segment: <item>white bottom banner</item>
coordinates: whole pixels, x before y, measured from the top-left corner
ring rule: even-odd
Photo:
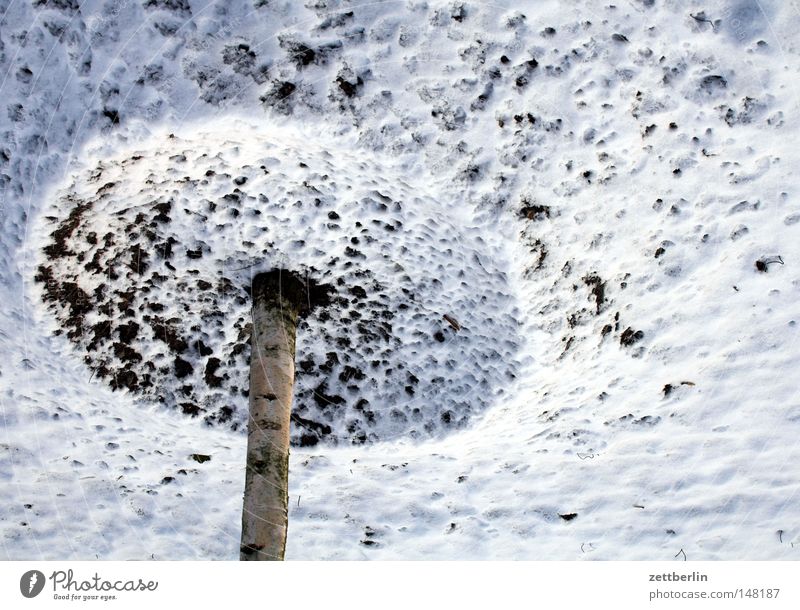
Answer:
[[[170,607],[195,609],[228,607],[254,603],[262,607],[310,608],[323,604],[341,608],[391,608],[417,604],[424,608],[493,607],[577,607],[642,608],[800,608],[797,580],[798,565],[790,562],[689,562],[685,563],[601,562],[302,562],[268,563],[244,562],[0,562],[0,608],[114,608]]]

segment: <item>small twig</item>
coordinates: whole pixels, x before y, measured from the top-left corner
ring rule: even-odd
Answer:
[[[231,271],[238,271],[246,269],[251,268],[260,264],[260,263],[261,262],[257,261],[250,264],[241,267],[230,269],[228,270]]]
[[[698,22],[703,23],[708,23],[712,26],[712,31],[716,31],[719,20],[713,20],[706,17],[704,11],[701,11],[695,15],[690,13],[691,17]]]
[[[460,323],[454,318],[447,314],[443,314],[443,319],[449,323],[455,331],[460,331],[461,327]]]
[[[205,221],[207,221],[208,217],[198,212],[184,208],[184,212],[196,215]]]
[[[690,16],[697,21],[700,22],[708,23],[713,24],[712,20],[709,19],[705,17],[705,15],[701,12],[696,15],[690,13]]]
[[[685,552],[682,548],[674,557],[678,557],[678,555],[683,554],[684,558],[684,561],[687,561],[687,557]]]

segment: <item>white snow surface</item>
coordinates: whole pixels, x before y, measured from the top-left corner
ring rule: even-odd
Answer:
[[[246,174],[244,210],[257,207],[282,226],[260,264],[290,260],[320,270],[376,213],[364,200],[373,189],[400,205],[398,239],[371,242],[364,268],[382,251],[405,268],[422,298],[413,318],[398,325],[386,364],[436,377],[449,358],[456,361],[441,392],[423,381],[409,400],[402,377],[372,387],[371,406],[380,414],[418,404],[432,420],[458,402],[473,416],[461,426],[440,426],[415,438],[410,428],[379,421],[366,445],[341,438],[291,450],[288,559],[676,559],[775,559],[796,559],[800,550],[800,394],[797,387],[800,205],[798,201],[798,8],[796,2],[631,0],[612,4],[589,2],[418,2],[133,0],[24,2],[0,0],[0,126],[0,200],[2,204],[0,347],[0,540],[7,559],[237,559],[246,437],[237,431],[173,409],[175,386],[148,395],[113,389],[85,361],[85,345],[68,339],[34,279],[54,229],[73,209],[68,193],[99,199],[87,222],[127,230],[109,211],[175,192],[173,230],[183,243],[201,239],[214,256],[176,261],[175,268],[211,276],[226,268],[223,253],[250,260],[255,227],[248,217],[198,223],[200,206],[230,192],[230,179]],[[404,321],[401,276],[382,258],[374,264],[391,310]],[[286,205],[329,165],[341,175],[316,205]],[[217,332],[203,340],[223,357],[243,307]],[[323,349],[311,317],[298,345],[298,356]],[[118,183],[104,198],[90,176],[100,162]],[[324,227],[333,204],[345,229],[329,238]],[[432,334],[451,330],[441,315],[450,314],[464,326],[439,343]],[[340,358],[366,359],[360,344],[338,351]],[[163,295],[177,305],[178,270]],[[121,164],[143,150],[142,171]],[[266,156],[273,158],[271,174],[258,174]],[[156,350],[156,342],[143,338],[137,349]],[[352,281],[344,268],[329,277]],[[200,184],[208,167],[217,177]]]
[[[66,334],[84,349],[88,366],[116,389],[124,388],[195,417],[205,412],[205,422],[246,430],[249,359],[250,283],[259,270],[284,269],[333,288],[332,305],[316,307],[299,325],[298,369],[293,412],[296,418],[295,441],[306,447],[323,440],[361,443],[406,435],[416,439],[450,428],[464,429],[473,412],[481,412],[504,393],[504,386],[515,377],[519,310],[509,289],[503,247],[484,239],[495,227],[468,223],[469,209],[454,214],[460,203],[442,189],[432,189],[446,204],[425,193],[436,184],[409,185],[403,167],[350,153],[353,146],[276,128],[258,136],[259,126],[243,121],[220,121],[218,125],[185,135],[165,134],[116,158],[91,152],[101,162],[81,172],[43,213],[48,244],[36,248],[37,280]],[[470,312],[462,326],[452,312]]]

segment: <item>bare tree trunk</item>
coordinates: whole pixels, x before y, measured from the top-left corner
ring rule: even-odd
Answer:
[[[243,510],[240,560],[284,560],[288,521],[288,479],[291,405],[293,392],[296,330],[299,313],[304,309],[305,293],[303,284],[290,272],[275,271],[256,276],[252,283],[253,317],[250,375],[247,463]]]

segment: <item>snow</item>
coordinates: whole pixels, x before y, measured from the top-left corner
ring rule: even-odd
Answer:
[[[465,428],[473,411],[480,413],[515,378],[518,316],[504,270],[503,249],[481,237],[490,229],[473,223],[467,214],[451,214],[458,201],[436,201],[424,184],[412,186],[400,165],[366,160],[348,152],[354,144],[271,128],[262,136],[256,123],[224,120],[185,135],[164,134],[116,157],[92,151],[102,162],[87,166],[42,214],[46,225],[41,234],[53,234],[32,253],[42,295],[71,339],[81,344],[90,370],[111,383],[194,416],[205,413],[205,422],[246,429],[249,361],[250,282],[257,272],[274,268],[291,269],[336,289],[333,305],[316,310],[299,328],[299,368],[293,413],[304,421],[294,436],[306,447],[324,439],[360,443],[402,436],[428,436],[445,427]],[[469,321],[457,329],[443,319],[455,311],[470,312]],[[241,142],[230,135],[249,134]]]
[[[0,196],[2,200],[0,362],[0,539],[8,559],[236,559],[244,473],[244,353],[226,363],[247,317],[246,294],[218,292],[204,301],[179,285],[190,269],[216,281],[234,268],[287,262],[348,286],[357,270],[373,273],[383,304],[353,307],[366,316],[389,310],[396,316],[378,374],[354,382],[315,368],[298,378],[297,410],[332,427],[311,446],[292,447],[288,559],[673,559],[682,548],[689,559],[794,559],[799,549],[797,319],[800,209],[796,185],[798,15],[791,2],[478,3],[474,2],[117,2],[0,3],[0,87],[7,112],[0,114]],[[166,370],[147,391],[111,390],[109,379],[93,375],[99,350],[87,351],[88,333],[74,342],[62,332],[63,312],[42,300],[43,284],[34,280],[54,230],[75,208],[68,195],[96,201],[73,241],[92,253],[84,234],[113,226],[132,241],[127,207],[175,196],[169,225],[158,230],[175,237],[174,273],[134,304],[161,301],[192,335],[187,353],[198,417],[181,412],[178,383]],[[299,334],[298,363],[310,353],[318,366],[336,338],[353,336],[341,311],[328,320],[310,318]],[[366,258],[347,268],[327,265],[380,213],[403,228],[362,245]],[[219,355],[229,378],[221,389],[208,388],[200,371],[199,337]],[[244,193],[239,218],[196,216],[237,186]],[[341,410],[320,408],[309,393],[323,379],[346,400]],[[149,361],[165,349],[144,330],[131,344]],[[334,350],[363,369],[368,342]],[[409,397],[404,376],[388,381],[384,370],[403,366],[420,380]],[[222,400],[231,401],[231,421],[204,420]],[[69,255],[53,263],[61,282],[78,268]],[[190,330],[213,309],[222,313],[220,326]],[[372,426],[354,406],[363,395],[377,416]],[[402,205],[381,213],[374,190]],[[100,279],[84,271],[75,280],[93,291]],[[189,242],[205,249],[200,260],[185,256]],[[464,421],[450,426],[440,417],[449,409]],[[143,282],[131,268],[118,282]],[[458,333],[441,317],[446,313],[462,324]],[[390,418],[393,408],[407,416],[403,424]],[[264,225],[270,246],[256,242]],[[412,306],[403,286],[420,294]],[[247,270],[229,279],[246,285]],[[99,161],[105,174],[91,181]]]

